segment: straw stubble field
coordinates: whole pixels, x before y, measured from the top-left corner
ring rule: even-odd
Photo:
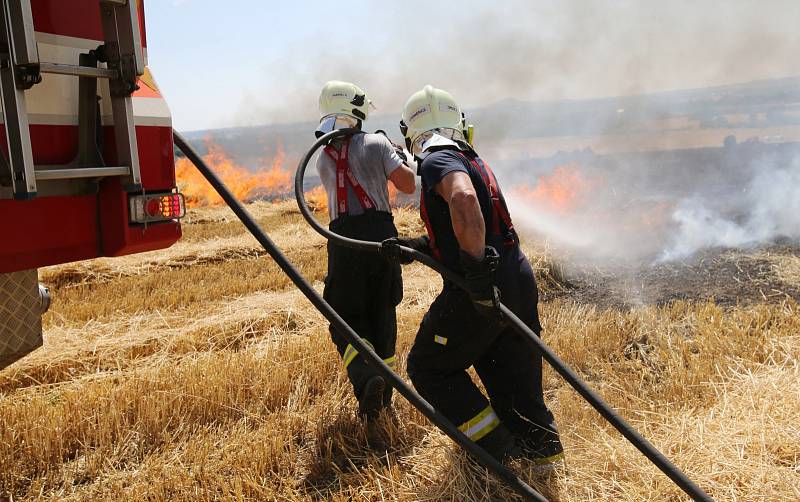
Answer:
[[[225,208],[191,210],[182,241],[168,250],[112,260],[98,260],[43,269],[40,278],[51,286],[55,303],[45,318],[46,346],[0,374],[0,499],[19,500],[502,500],[514,498],[504,486],[472,463],[403,399],[395,400],[395,417],[384,416],[378,427],[365,428],[354,413],[355,403],[323,320]],[[541,305],[546,341],[634,425],[718,501],[800,501],[800,317],[795,297],[744,298],[735,307],[693,298],[629,307],[580,293],[581,281],[566,282],[552,258],[540,249],[529,249],[545,298]],[[546,394],[559,422],[567,452],[567,472],[545,486],[552,497],[567,501],[616,500],[683,500],[687,499],[549,369],[545,373]],[[250,204],[250,210],[319,290],[326,268],[324,242],[304,225],[292,202]],[[404,268],[405,298],[398,311],[400,371],[421,317],[440,286],[440,280],[418,264]],[[796,255],[771,256],[771,278],[790,289],[800,287]],[[400,210],[397,220],[403,234],[422,230],[413,210]],[[514,466],[527,475],[528,465]]]

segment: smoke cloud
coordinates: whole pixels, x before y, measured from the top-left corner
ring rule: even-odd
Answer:
[[[391,5],[366,3],[352,26],[334,26],[300,45],[286,47],[282,56],[264,63],[264,79],[250,86],[234,119],[241,125],[316,120],[316,103],[321,84],[330,79],[352,80],[372,96],[379,114],[399,115],[402,104],[410,94],[428,83],[450,90],[465,108],[481,106],[507,98],[526,100],[554,100],[626,95],[788,76],[800,73],[797,56],[800,51],[800,2],[785,0],[754,2],[747,0],[672,1],[668,2],[629,0],[554,0],[539,2],[512,0],[505,2],[446,3],[410,1]]]
[[[735,216],[726,216],[712,208],[712,202],[698,196],[680,201],[672,215],[676,228],[670,239],[670,245],[659,257],[660,261],[684,258],[703,248],[719,246],[733,248],[753,246],[780,238],[795,240],[800,239],[800,161],[796,159],[788,166],[766,166],[755,173],[740,194],[732,194],[735,198],[727,210]]]
[[[552,155],[556,148],[573,149],[578,144],[564,139],[593,137],[594,153],[688,149],[711,144],[698,131],[721,127],[693,116],[694,96],[676,101],[644,94],[665,90],[694,88],[800,75],[800,49],[800,2],[793,0],[723,0],[662,2],[633,0],[554,0],[539,2],[512,0],[505,2],[461,4],[411,1],[390,5],[365,4],[357,19],[370,25],[338,26],[320,33],[317,40],[286,48],[282,57],[265,62],[264,79],[249,91],[235,117],[240,125],[317,120],[318,91],[327,79],[353,80],[366,90],[377,107],[367,128],[395,125],[406,97],[428,83],[449,90],[466,109],[482,107],[474,113],[480,153],[496,166],[518,225],[550,240],[575,258],[605,262],[610,260],[649,263],[682,259],[705,247],[745,247],[783,236],[797,240],[800,227],[800,177],[796,151],[767,160],[768,150],[748,147],[722,153],[712,167],[705,159],[685,152],[668,162],[650,157],[592,159],[575,167],[585,183],[567,207],[556,207],[534,188],[554,174],[551,169],[533,169],[519,158]],[[576,100],[608,96],[630,96],[608,100],[598,112],[572,107]],[[535,151],[531,137],[551,150],[545,154]],[[515,167],[502,164],[508,157],[518,159]],[[749,121],[757,112],[745,106]],[[387,131],[398,139],[396,126]],[[678,133],[659,136],[663,129]],[[686,107],[685,112],[673,113],[678,106]],[[721,135],[715,144],[722,151]]]
[[[719,165],[701,166],[688,151],[672,160],[686,163],[683,169],[655,170],[639,163],[629,164],[618,170],[610,169],[603,171],[606,175],[590,181],[586,172],[597,172],[591,166],[574,172],[581,173],[585,181],[580,190],[567,194],[568,204],[564,207],[563,200],[540,187],[558,185],[558,170],[540,176],[531,190],[519,188],[521,182],[512,183],[506,194],[516,224],[522,231],[547,242],[574,263],[608,264],[638,266],[685,259],[706,248],[748,248],[783,240],[800,242],[800,146],[778,146],[751,142],[720,153]],[[575,179],[561,179],[565,186],[575,186]],[[641,160],[653,159],[654,155],[640,155]]]

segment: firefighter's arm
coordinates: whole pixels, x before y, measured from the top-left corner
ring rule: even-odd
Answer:
[[[465,252],[478,261],[483,260],[485,249],[485,225],[479,202],[469,175],[461,171],[454,171],[445,175],[435,188],[437,192],[449,205],[452,225],[461,250]]]
[[[400,191],[407,194],[413,194],[416,188],[415,174],[404,162],[390,174],[389,179],[396,188]]]

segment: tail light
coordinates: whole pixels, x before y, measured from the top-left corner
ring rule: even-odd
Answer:
[[[185,214],[185,204],[183,194],[177,193],[166,193],[168,194],[148,195],[138,195],[130,197],[129,201],[130,217],[130,221],[134,223],[145,223],[178,219],[182,218]]]

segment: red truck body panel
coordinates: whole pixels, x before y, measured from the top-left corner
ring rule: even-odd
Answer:
[[[176,220],[145,225],[129,223],[128,206],[129,195],[118,176],[100,180],[98,194],[74,196],[39,196],[30,200],[0,199],[0,273],[9,272],[105,256],[117,256],[166,248],[181,238],[181,226]],[[133,95],[142,189],[147,193],[172,191],[176,186],[171,123],[166,105],[152,80],[139,82],[141,89]],[[80,39],[102,43],[103,34],[97,0],[31,0],[35,32]],[[53,122],[31,120],[30,130],[34,164],[39,165],[56,165],[69,163],[77,154],[78,131],[77,118],[67,115]],[[106,125],[103,129],[103,156],[107,165],[115,165],[116,157],[113,127]],[[143,2],[139,0],[138,5],[143,46],[145,41]],[[3,152],[6,152],[4,126],[0,125]],[[149,112],[154,102],[160,107],[155,115]],[[149,102],[139,101],[141,112],[137,111],[137,100],[158,100]]]
[[[85,39],[98,40],[103,40],[103,34],[97,0],[31,0],[31,9],[33,14],[35,31],[40,32]],[[143,0],[137,0],[137,9],[139,13],[139,23],[143,48],[147,46],[146,39],[144,8]]]

